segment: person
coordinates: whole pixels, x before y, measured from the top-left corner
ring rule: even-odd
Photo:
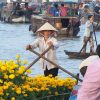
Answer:
[[[86,72],[87,68],[89,65],[90,64],[95,61],[99,59],[100,59],[99,57],[100,53],[99,55],[100,51],[98,49],[100,45],[98,45],[98,47],[96,49],[96,54],[98,55],[94,55],[90,56],[84,60],[82,62],[79,67],[81,75],[84,77]]]
[[[77,100],[100,100],[100,59],[98,60],[97,60],[90,64],[87,68],[87,70],[83,80],[82,85],[78,91],[78,93]],[[100,43],[97,47],[98,56],[100,57]]]
[[[62,2],[60,9],[60,16],[64,17],[67,16],[68,11],[67,6],[66,8]]]
[[[60,9],[60,16],[62,17],[66,17],[68,12],[67,6],[66,8],[62,2]],[[65,28],[69,25],[68,24],[69,20],[65,18],[61,18],[62,27]]]
[[[96,23],[94,21],[94,16],[93,15],[89,15],[88,17],[88,21],[86,22],[85,29],[84,37],[83,42],[83,48],[82,52],[85,56],[86,51],[86,47],[89,40],[90,46],[90,55],[93,55],[94,53],[94,43],[93,38],[94,26],[96,26]]]
[[[83,3],[80,3],[79,5],[78,14],[81,19],[83,15],[82,16],[83,12]]]
[[[58,4],[51,5],[51,8],[49,9],[49,11],[50,9],[49,14],[56,17],[60,15],[59,7]]]
[[[94,11],[98,14],[100,13],[100,4],[96,4],[95,9],[94,7]]]
[[[37,38],[32,44],[27,45],[26,49],[29,50],[30,49],[34,49],[38,47],[41,53],[45,51],[49,46],[53,45],[53,46],[44,56],[48,59],[54,62],[55,63],[57,63],[56,53],[56,49],[59,47],[58,44],[57,40],[52,36],[56,31],[57,33],[57,31],[50,23],[46,22],[45,24],[38,29],[36,33],[39,33],[42,37]],[[50,63],[41,58],[41,65],[44,71],[44,75],[47,76],[51,74],[52,74],[53,78],[54,77],[58,75],[58,68]]]

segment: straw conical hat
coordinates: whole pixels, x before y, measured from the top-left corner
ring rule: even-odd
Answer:
[[[52,26],[52,25],[47,22],[37,30],[36,33],[41,31],[48,30],[54,31],[57,32],[58,30]]]

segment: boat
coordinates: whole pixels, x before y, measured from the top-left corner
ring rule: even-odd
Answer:
[[[32,13],[31,9],[28,8],[28,2],[13,2],[9,3],[9,6],[7,5],[2,8],[1,15],[1,21],[8,23],[30,23],[30,18],[31,20],[30,16],[31,18],[31,11]],[[24,6],[21,4],[24,3]],[[10,6],[12,7],[9,7]]]
[[[80,89],[81,85],[77,84],[78,85],[75,85],[71,93],[69,100],[77,100],[78,90]]]
[[[14,23],[28,23],[30,21],[24,16],[16,18],[12,18],[11,22]]]
[[[70,52],[66,50],[64,50],[65,54],[68,55],[69,58],[78,59],[84,59],[90,56],[90,53],[86,53],[84,56],[82,53],[78,52]],[[96,53],[93,54],[96,55]]]
[[[40,14],[36,16],[37,15],[32,15],[31,18],[31,29],[29,28],[33,33],[33,34],[46,22],[48,22],[54,26],[58,31],[58,35],[56,36],[61,37],[76,37],[78,34],[80,30],[80,20],[79,15],[78,15],[73,12],[73,13],[72,12],[71,6],[74,4],[77,4],[75,3],[71,3],[73,2],[69,3],[65,3],[68,4],[70,7],[70,9],[67,15],[68,16],[63,17],[59,15],[60,16],[52,16],[49,14]],[[64,19],[66,23],[66,24],[65,26],[62,20]],[[71,13],[72,13],[71,15],[70,13]]]
[[[34,35],[34,33],[46,22],[50,22],[57,30],[58,28],[58,36],[61,37],[77,37],[77,35],[80,30],[79,26],[81,25],[79,25],[80,21],[79,21],[77,16],[73,17],[69,16],[63,17],[55,17],[41,16],[32,15],[31,29]],[[61,24],[61,19],[63,19],[63,18],[68,20],[68,25],[66,28],[63,28]],[[70,19],[72,21],[69,22]]]

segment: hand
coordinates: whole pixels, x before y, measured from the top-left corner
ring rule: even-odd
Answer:
[[[32,49],[32,46],[31,45],[27,45],[26,50]]]
[[[50,41],[48,43],[46,43],[50,46],[54,44]]]

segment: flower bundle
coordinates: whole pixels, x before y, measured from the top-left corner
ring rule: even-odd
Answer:
[[[29,76],[28,74],[32,72],[29,70],[25,71],[27,72],[23,74],[23,73],[25,70],[25,64],[27,64],[27,61],[21,61],[20,59],[20,55],[17,55],[17,59],[16,61],[12,60],[8,61],[0,61],[0,100],[38,100],[40,98],[47,96],[54,95],[56,96],[63,93],[71,92],[71,89],[72,91],[74,85],[76,84],[76,80],[71,79],[73,78],[68,78],[62,79],[58,77],[53,78],[52,75],[51,75],[47,77],[43,76],[44,75],[40,75],[33,77]],[[62,99],[57,99],[60,100]]]

